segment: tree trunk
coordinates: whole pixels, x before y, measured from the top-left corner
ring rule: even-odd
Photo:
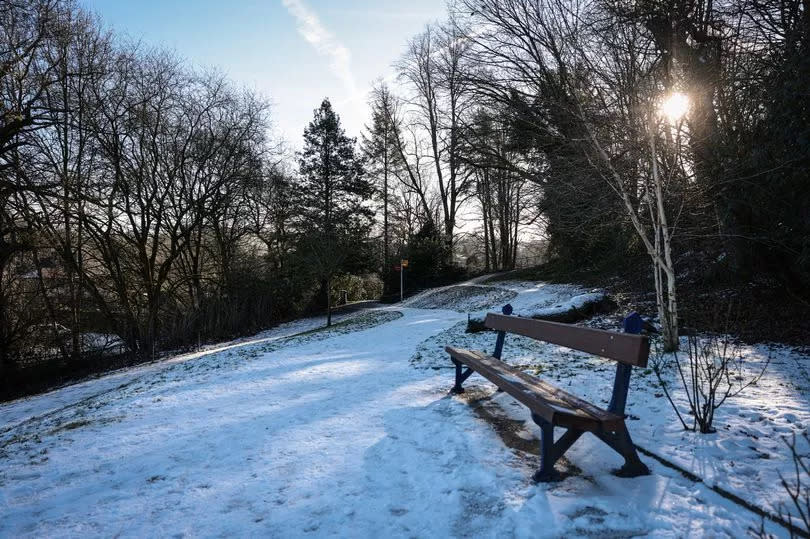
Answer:
[[[671,253],[671,237],[665,208],[664,191],[661,175],[659,170],[655,144],[655,136],[650,137],[650,146],[652,161],[652,167],[656,204],[654,226],[656,233],[656,262],[666,276],[667,284],[666,306],[664,310],[665,317],[661,321],[664,333],[665,349],[669,351],[676,351],[679,347],[676,292],[676,275]],[[663,296],[659,299],[663,307]],[[663,289],[663,284],[658,285]]]
[[[331,303],[331,277],[328,277],[325,282],[326,295],[327,317],[327,327],[330,327],[332,322]]]
[[[388,184],[389,162],[389,156],[388,143],[389,139],[388,130],[388,125],[386,122],[384,131],[383,170],[384,174],[383,183],[383,208],[384,212],[383,219],[383,240],[384,244],[383,263],[383,268],[382,275],[384,276],[389,264],[389,235],[388,224],[389,220],[388,209]]]

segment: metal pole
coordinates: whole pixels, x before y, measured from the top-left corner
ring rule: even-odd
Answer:
[[[402,303],[404,296],[404,285],[403,287],[404,279],[404,266],[403,268],[401,264],[400,267],[400,300]]]

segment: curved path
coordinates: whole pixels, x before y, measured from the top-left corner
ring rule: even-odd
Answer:
[[[628,536],[742,535],[757,519],[703,487],[653,463],[655,474],[645,478],[619,479],[604,471],[618,464],[611,453],[584,439],[571,458],[587,472],[557,484],[536,486],[530,480],[537,457],[508,449],[492,428],[460,400],[446,396],[452,378],[449,370],[415,370],[408,361],[419,343],[467,319],[465,314],[451,311],[402,308],[403,317],[369,329],[314,341],[261,342],[165,366],[118,389],[90,394],[79,402],[24,420],[0,435],[0,537],[84,536],[306,536],[375,537],[516,536],[520,537],[593,535]]]

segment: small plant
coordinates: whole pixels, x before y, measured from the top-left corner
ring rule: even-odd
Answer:
[[[713,425],[716,410],[722,406],[728,398],[736,396],[761,379],[770,361],[770,357],[758,372],[749,375],[744,368],[746,362],[739,344],[728,335],[711,335],[703,338],[691,334],[688,338],[687,360],[682,360],[683,354],[677,352],[667,355],[657,346],[652,368],[668,400],[675,411],[685,430],[697,430],[701,433],[715,433]],[[689,413],[693,416],[692,427],[688,425],[672,397],[668,383],[664,378],[663,373],[671,368],[673,363],[688,401]]]
[[[791,480],[786,479],[780,472],[780,483],[789,496],[791,501],[789,505],[779,505],[779,516],[785,521],[791,538],[798,537],[807,537],[810,532],[810,455],[801,453],[798,447],[796,434],[794,432],[791,439],[783,438],[786,444],[790,450],[794,465],[795,478]],[[810,447],[810,435],[806,431],[802,435],[807,447]]]
[[[798,446],[797,437],[794,432],[791,438],[783,437],[784,442],[790,450],[794,466],[795,479],[789,480],[780,472],[780,484],[791,500],[789,503],[779,503],[776,509],[778,516],[770,518],[779,522],[788,532],[791,539],[803,537],[810,537],[810,454],[802,454]],[[767,532],[765,525],[765,517],[762,516],[759,527],[749,529],[752,536],[762,539],[774,539],[774,535]],[[802,436],[806,446],[810,448],[810,435],[805,431]]]

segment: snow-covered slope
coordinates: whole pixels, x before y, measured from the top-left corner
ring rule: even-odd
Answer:
[[[588,291],[572,286],[511,284],[500,290],[481,290],[444,310],[396,306],[359,315],[359,321],[330,330],[291,336],[291,331],[312,329],[306,322],[235,347],[122,372],[0,407],[0,467],[0,537],[83,536],[346,536],[359,537],[516,536],[520,537],[744,535],[749,526],[759,526],[756,515],[647,457],[653,476],[624,480],[608,473],[621,460],[590,435],[575,444],[568,460],[582,471],[557,484],[534,485],[530,476],[539,464],[536,454],[508,448],[497,432],[463,399],[446,395],[453,378],[441,346],[449,343],[490,348],[493,334],[464,335],[465,306],[478,312],[508,297],[518,313],[525,309],[552,308]],[[509,338],[504,358],[528,365],[573,391],[601,402],[597,391],[609,390],[610,369],[599,359],[570,360],[570,350]],[[678,462],[701,475],[714,453],[695,452],[690,463],[678,444],[694,444],[685,433],[677,434],[664,401],[650,396],[648,377],[641,376],[631,392],[631,429],[640,445],[651,445],[666,454],[671,447]],[[809,421],[806,392],[786,392],[795,422]],[[489,401],[512,417],[524,418],[524,410],[502,393]],[[754,407],[731,403],[730,415],[752,410],[742,419],[729,419],[734,428],[751,424]],[[735,439],[722,432],[697,443],[720,449]],[[467,382],[472,393],[492,394],[492,386],[475,376]],[[782,468],[782,455],[776,449],[763,467]],[[537,433],[528,425],[518,434],[526,439]],[[767,480],[768,473],[748,476],[752,482]],[[781,387],[776,383],[762,389],[762,395]],[[744,454],[730,445],[725,456]],[[788,374],[774,369],[775,380]]]

